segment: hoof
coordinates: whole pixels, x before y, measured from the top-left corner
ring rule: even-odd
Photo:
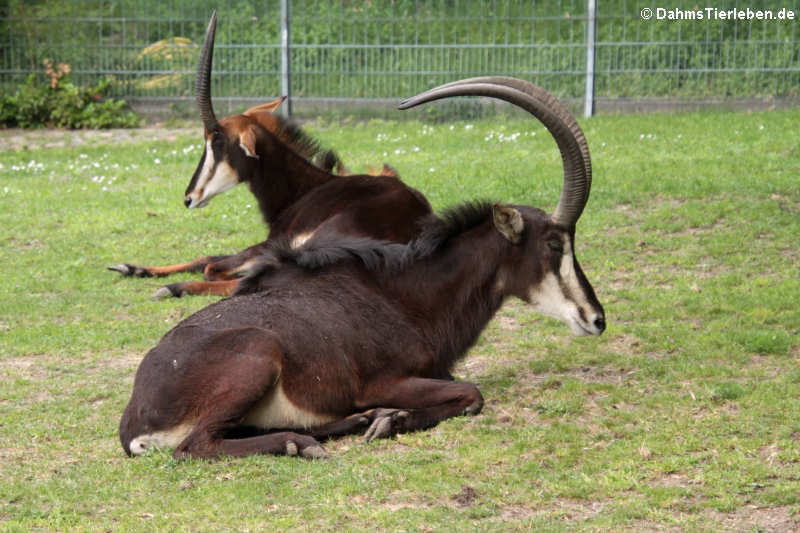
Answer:
[[[180,294],[176,294],[167,286],[162,286],[150,297],[154,300],[161,300],[166,298],[175,297],[180,297]]]
[[[298,454],[298,450],[297,445],[292,441],[290,440],[286,442],[285,447],[285,452],[287,456],[295,456]]]
[[[323,459],[327,458],[327,453],[322,446],[318,445],[309,446],[301,450],[302,457],[312,459]]]
[[[128,264],[120,264],[107,267],[108,270],[119,272],[122,276],[127,277],[133,276],[140,277],[153,277],[145,268],[132,265]]]
[[[133,274],[133,270],[130,265],[124,264],[120,264],[107,267],[108,270],[119,272],[123,276],[130,276]]]
[[[409,415],[408,411],[393,409],[378,409],[375,413],[375,417],[372,423],[365,433],[365,438],[366,442],[370,442],[375,439],[380,438],[389,438],[404,430],[406,421]]]
[[[317,443],[313,444],[307,444],[303,447],[303,441],[308,440],[301,437],[296,440],[287,440],[285,446],[285,452],[287,456],[299,456],[310,459],[322,459],[327,458],[327,454],[323,447]],[[317,442],[312,439],[311,442]],[[300,446],[297,445],[299,441]]]

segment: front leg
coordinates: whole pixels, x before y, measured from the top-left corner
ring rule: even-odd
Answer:
[[[190,272],[203,272],[208,265],[216,261],[221,261],[231,256],[206,256],[184,263],[162,266],[141,266],[124,263],[107,267],[108,270],[115,271],[126,277],[162,277],[177,273]]]
[[[382,380],[369,386],[361,401],[370,405],[383,406],[361,414],[372,421],[366,433],[367,440],[390,437],[394,435],[433,427],[443,420],[456,416],[479,413],[483,405],[482,395],[475,385],[467,382],[455,382],[446,380],[410,377],[399,380],[393,379]]]
[[[267,250],[266,240],[264,242],[251,246],[235,254],[210,263],[206,265],[203,271],[204,277],[207,281],[212,281],[229,280],[243,277],[247,275],[251,268]]]
[[[183,282],[175,283],[166,285],[158,289],[153,295],[153,299],[162,299],[172,297],[181,297],[188,294],[193,295],[206,295],[229,296],[233,294],[240,280],[234,279],[233,280],[221,281]]]

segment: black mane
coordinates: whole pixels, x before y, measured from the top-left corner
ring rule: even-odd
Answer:
[[[431,215],[421,222],[420,236],[406,244],[402,244],[377,240],[366,237],[344,236],[334,232],[323,232],[314,236],[304,245],[296,249],[289,248],[287,241],[277,242],[274,251],[282,262],[292,262],[305,269],[315,269],[329,266],[350,258],[358,258],[366,269],[374,272],[381,271],[397,272],[403,270],[411,263],[433,254],[445,246],[449,240],[483,223],[491,214],[492,204],[488,202],[468,202],[445,210],[439,217]]]
[[[493,203],[486,200],[477,200],[463,203],[446,209],[437,217],[432,215],[421,224],[422,228],[419,236],[409,244],[414,250],[414,259],[428,256],[440,249],[451,239],[479,225],[491,216]]]
[[[420,236],[406,244],[402,244],[372,239],[367,237],[346,236],[335,232],[318,232],[301,247],[292,249],[289,238],[281,238],[269,243],[269,247],[246,277],[240,281],[236,294],[244,294],[257,291],[260,279],[283,264],[293,264],[303,269],[314,270],[331,266],[349,260],[358,260],[368,271],[395,273],[401,272],[414,262],[429,256],[444,248],[451,239],[485,222],[492,212],[492,203],[484,201],[466,203],[444,210],[439,217],[431,215],[422,222]]]
[[[341,161],[338,156],[333,150],[322,147],[319,141],[309,135],[295,122],[280,116],[276,116],[279,126],[277,133],[278,138],[292,148],[296,153],[316,166],[332,172],[334,168],[342,165]]]

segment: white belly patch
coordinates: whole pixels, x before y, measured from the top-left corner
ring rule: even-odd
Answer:
[[[280,380],[272,389],[243,419],[242,424],[265,429],[285,428],[290,429],[305,429],[322,425],[336,420],[335,416],[316,414],[297,407],[288,399],[282,389],[282,384]]]

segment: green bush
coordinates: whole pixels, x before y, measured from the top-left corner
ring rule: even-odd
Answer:
[[[21,85],[13,95],[3,95],[0,99],[0,124],[5,127],[33,128],[46,126],[73,129],[87,128],[92,129],[119,127],[136,127],[141,123],[137,114],[127,109],[125,101],[103,98],[110,88],[110,82],[104,79],[94,86],[80,88],[69,80],[67,65],[61,65],[54,72],[49,64],[47,74],[50,79],[49,85],[44,83],[33,74],[29,75],[25,84]]]

